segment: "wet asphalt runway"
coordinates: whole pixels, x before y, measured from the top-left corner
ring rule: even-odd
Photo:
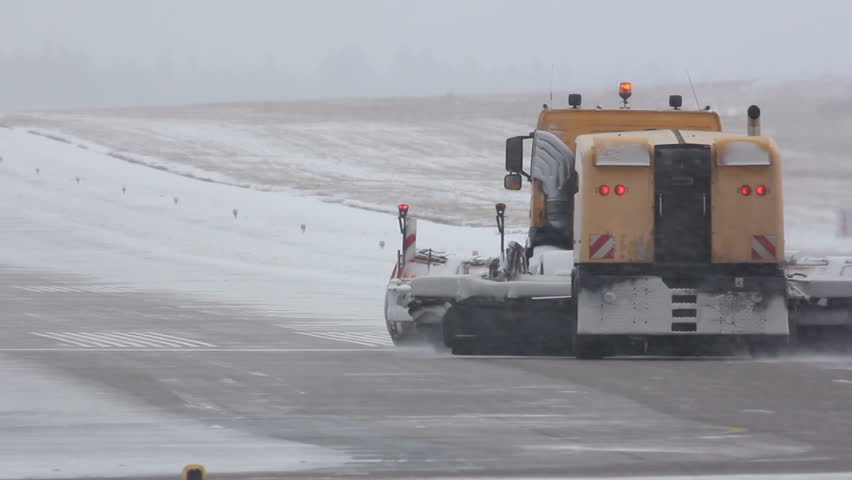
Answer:
[[[288,470],[214,475],[210,478],[477,476],[581,476],[852,471],[852,357],[797,357],[758,362],[744,358],[706,359],[618,359],[591,361],[557,358],[456,358],[422,349],[392,348],[379,318],[374,328],[350,328],[343,322],[274,317],[244,305],[222,304],[159,292],[136,291],[123,285],[106,285],[84,278],[2,267],[0,285],[4,332],[0,340],[0,369],[25,379],[29,371],[48,372],[57,379],[133,403],[137,410],[270,441],[281,440],[322,447],[340,458]],[[26,455],[71,450],[79,432],[62,437],[66,413],[47,414],[45,423],[21,424],[22,413],[6,409],[0,419],[0,446],[23,450],[16,438],[24,432],[35,440]],[[122,444],[110,453],[119,459],[125,450],[138,454],[152,439],[122,436]],[[126,428],[95,414],[87,419],[89,432]],[[61,390],[38,398],[47,410],[66,401]],[[160,441],[168,444],[171,433],[163,431]],[[90,454],[97,455],[98,439],[93,440]]]

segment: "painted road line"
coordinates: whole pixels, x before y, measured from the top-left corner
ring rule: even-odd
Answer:
[[[354,324],[351,322],[329,323],[321,322],[305,322],[303,323],[282,323],[276,324],[280,327],[294,330],[309,331],[350,331],[367,332],[379,334],[388,334],[383,324],[379,327],[368,324]]]
[[[386,333],[377,333],[355,332],[344,332],[348,335],[356,338],[360,338],[369,341],[375,342],[379,344],[390,345],[394,345]]]
[[[109,338],[115,339],[115,340],[127,342],[130,346],[137,347],[161,347],[164,345],[150,341],[145,337],[136,336],[120,332],[96,332],[98,335]]]
[[[191,353],[315,353],[352,353],[375,352],[396,352],[396,349],[382,348],[283,348],[261,347],[239,347],[227,348],[223,347],[211,348],[163,348],[159,349],[145,348],[42,348],[35,347],[7,348],[0,347],[0,352],[150,352],[154,349],[158,352]]]
[[[375,332],[363,332],[348,330],[337,331],[339,332],[329,331],[324,332],[331,333],[338,333],[342,335],[369,340],[373,340],[384,341],[386,335],[382,335]]]
[[[191,345],[197,345],[211,347],[215,347],[216,345],[204,342],[188,339],[183,338],[170,335],[153,332],[143,332],[150,336],[154,336],[158,337],[163,338],[170,341],[183,342],[187,343]]]
[[[48,333],[34,332],[29,332],[33,335],[60,341],[61,342],[68,343],[82,347],[90,347],[91,345],[80,343],[74,340],[71,340],[61,336],[57,336],[53,334]]]
[[[146,341],[151,341],[161,346],[168,347],[195,347],[200,346],[191,343],[168,339],[163,339],[163,338],[146,333],[140,332],[129,332],[129,334],[137,338],[142,339]]]
[[[217,347],[214,344],[170,335],[151,332],[92,331],[94,332],[29,332],[33,335],[58,341],[75,346],[87,348],[109,348],[113,347],[124,348],[154,348],[158,349],[177,348],[200,348]]]
[[[140,347],[145,346],[135,342],[131,342],[124,339],[116,339],[108,333],[100,332],[89,332],[83,333],[81,332],[72,334],[84,339],[84,341],[99,342],[118,347]],[[70,333],[66,332],[66,336]]]
[[[332,320],[321,320],[313,321],[301,319],[297,321],[277,324],[280,327],[285,328],[299,334],[323,339],[350,343],[372,347],[393,347],[394,345],[390,337],[384,328],[377,328],[373,325],[365,324],[354,324],[350,321]]]
[[[376,347],[373,343],[364,342],[356,340],[350,339],[341,338],[332,333],[326,332],[313,332],[295,331],[295,333],[302,335],[329,340],[340,341],[361,345],[369,347]]]
[[[78,286],[56,285],[14,285],[13,288],[33,293],[127,293],[136,291],[130,287],[119,285],[82,285]]]
[[[88,346],[111,347],[116,346],[121,347],[122,345],[111,342],[98,340],[97,338],[92,338],[86,334],[82,334],[73,332],[47,332],[55,335],[60,336],[68,338],[74,339],[79,342],[88,344]]]
[[[320,321],[312,322],[308,321],[306,322],[291,322],[279,324],[278,325],[285,328],[302,329],[323,329],[352,328],[354,323],[347,321],[326,322]],[[368,328],[373,328],[370,326],[365,326]]]
[[[359,344],[367,346],[393,346],[392,340],[385,332],[342,330],[305,330],[289,329],[296,333],[321,338]]]
[[[349,338],[353,339],[357,341],[361,341],[373,344],[377,346],[382,345],[392,345],[391,341],[382,338],[378,338],[374,336],[366,335],[362,335],[355,332],[339,332],[336,334],[343,338]]]

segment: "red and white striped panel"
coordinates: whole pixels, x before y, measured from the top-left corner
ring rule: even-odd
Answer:
[[[776,235],[754,235],[752,238],[751,244],[752,260],[776,260]]]
[[[852,209],[841,209],[839,212],[840,219],[839,230],[839,235],[842,237],[848,238],[852,237]]]
[[[417,218],[409,218],[406,223],[403,246],[403,260],[404,264],[411,262],[416,256],[417,222]]]
[[[602,234],[600,235],[590,235],[589,252],[590,259],[614,259],[614,253],[615,239],[613,235]]]

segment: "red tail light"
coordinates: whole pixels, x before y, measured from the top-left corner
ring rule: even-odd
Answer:
[[[767,187],[764,185],[759,185],[755,187],[755,193],[760,196],[762,196],[766,195],[767,191]]]
[[[614,191],[615,189],[615,194],[620,196],[625,194],[626,192],[626,187],[623,185],[616,185]]]
[[[400,218],[405,218],[407,215],[409,209],[409,205],[407,204],[399,204],[398,207],[398,214]]]
[[[607,185],[601,185],[598,189],[598,191],[600,194],[605,196],[609,194],[610,192],[610,187]]]
[[[750,195],[751,193],[751,187],[748,185],[742,185],[738,190],[741,195],[746,196]]]

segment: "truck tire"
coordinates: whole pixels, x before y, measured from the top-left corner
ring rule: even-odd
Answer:
[[[757,341],[749,341],[747,344],[750,356],[754,359],[767,359],[776,358],[781,354],[782,346],[779,342],[765,341]]]
[[[607,351],[604,344],[600,339],[590,338],[583,336],[576,336],[574,339],[574,354],[577,359],[590,360],[594,360],[601,359],[607,356]]]

